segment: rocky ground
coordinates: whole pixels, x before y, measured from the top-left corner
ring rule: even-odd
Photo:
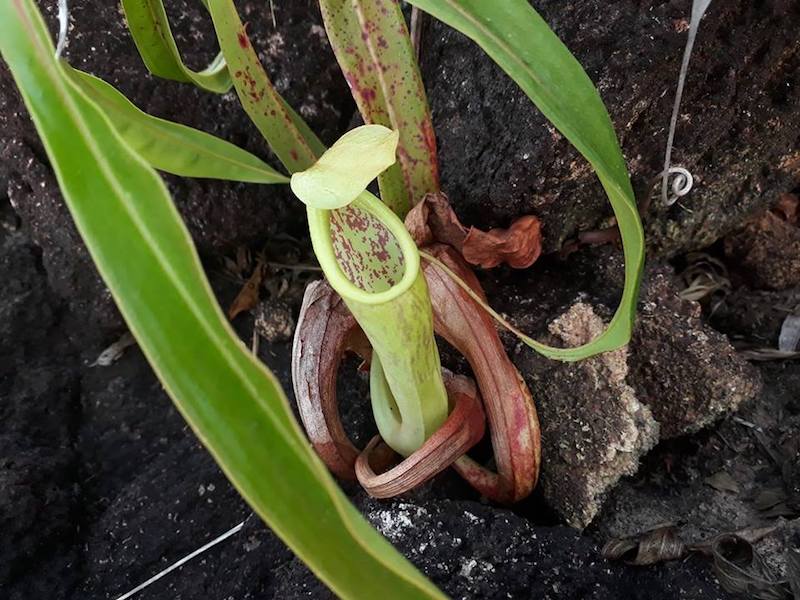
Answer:
[[[669,209],[655,208],[646,216],[650,252],[634,339],[627,349],[574,365],[546,361],[507,335],[508,351],[531,387],[542,420],[544,468],[538,492],[510,511],[486,504],[452,475],[444,475],[414,495],[390,502],[371,501],[356,489],[347,489],[360,509],[397,547],[454,598],[732,598],[719,558],[694,551],[679,559],[644,568],[603,559],[604,543],[670,524],[687,544],[754,527],[769,527],[755,547],[777,584],[748,597],[788,597],[791,551],[800,547],[800,361],[747,362],[746,358],[771,358],[785,317],[800,308],[800,235],[795,214],[769,209],[800,184],[798,68],[800,12],[795,2],[773,1],[713,6],[703,25],[678,132],[677,160],[694,171],[700,184],[691,196]],[[0,528],[0,589],[2,598],[114,598],[243,520],[244,530],[141,593],[140,598],[327,598],[330,593],[254,518],[179,417],[135,345],[109,366],[94,365],[101,352],[125,333],[123,324],[73,227],[44,154],[4,65],[0,64],[0,291]],[[543,219],[546,250],[553,251],[578,232],[602,225],[609,212],[586,169],[506,78],[460,36],[430,22],[423,33],[423,63],[441,150],[443,183],[464,222],[504,226],[519,214],[534,213]],[[535,3],[597,81],[618,129],[638,191],[657,173],[689,2],[559,2],[544,0]],[[204,258],[222,306],[229,306],[250,266],[246,248],[281,262],[310,262],[304,224],[287,193],[270,187],[166,178]],[[589,247],[563,258],[551,253],[523,273],[500,268],[480,275],[492,303],[523,329],[553,343],[576,343],[597,331],[612,313],[621,287],[621,253],[613,247]],[[231,95],[216,97],[146,76],[114,3],[74,1],[68,57],[73,64],[106,77],[150,113],[207,129],[268,158],[267,150]],[[275,26],[261,1],[237,4],[279,88],[329,142],[353,121],[354,108],[321,31],[313,0],[275,1]],[[292,323],[308,273],[271,268],[265,285],[260,355],[290,390],[288,362]],[[213,54],[209,27],[200,10],[179,0],[167,5],[185,60],[197,68]],[[340,389],[347,425],[358,442],[370,435],[365,381],[350,367]],[[687,298],[688,266],[697,265],[708,291],[699,303]],[[255,315],[245,314],[234,323],[244,340],[251,339]],[[461,360],[444,351],[450,367],[464,369]],[[41,4],[52,19],[56,5]]]

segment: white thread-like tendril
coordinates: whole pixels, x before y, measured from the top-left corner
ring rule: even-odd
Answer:
[[[661,175],[662,179],[662,200],[665,206],[673,205],[679,197],[686,195],[693,185],[693,179],[689,171],[681,167],[671,168],[671,158],[678,116],[690,60],[700,22],[712,0],[693,0],[691,21],[686,46],[684,52],[671,119],[665,155],[664,169]],[[670,175],[678,173],[672,185],[673,194],[669,196],[669,181]],[[683,194],[678,192],[689,186]]]
[[[668,188],[672,192],[664,198],[662,189],[662,197],[665,206],[672,206],[678,199],[687,195],[692,190],[694,183],[694,179],[691,173],[684,167],[676,166],[678,167],[669,167],[668,171],[662,172],[660,176],[664,182],[668,182],[672,177],[672,181]]]

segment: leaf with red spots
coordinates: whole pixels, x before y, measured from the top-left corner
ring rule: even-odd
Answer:
[[[321,0],[320,5],[330,41],[365,123],[380,124],[400,132],[400,139],[397,151],[398,164],[384,172],[379,179],[382,199],[395,212],[403,218],[409,209],[422,199],[425,194],[435,192],[439,189],[435,139],[427,99],[405,22],[397,0]]]
[[[234,86],[244,109],[267,141],[274,152],[290,173],[310,167],[324,150],[324,146],[296,112],[287,104],[274,87],[249,40],[232,0],[209,0],[208,7],[224,57],[231,71]]]

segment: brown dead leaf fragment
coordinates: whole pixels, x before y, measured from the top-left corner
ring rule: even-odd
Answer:
[[[728,492],[737,494],[741,491],[737,483],[729,473],[725,471],[719,471],[713,475],[705,478],[704,482],[711,487],[719,491]]]
[[[256,266],[252,274],[229,307],[228,314],[229,319],[233,320],[236,316],[242,312],[250,310],[257,306],[259,299],[259,290],[263,277],[263,265],[259,262]]]
[[[468,229],[462,225],[452,208],[446,195],[442,193],[432,193],[426,195],[408,214],[405,221],[406,227],[419,247],[423,247],[438,241],[454,247],[460,252],[464,241],[468,233]]]
[[[406,217],[406,226],[417,245],[421,247],[437,242],[449,245],[459,251],[467,262],[488,269],[505,263],[514,268],[527,268],[537,260],[541,253],[541,223],[537,217],[530,215],[519,218],[507,229],[497,228],[486,231],[474,227],[468,228],[462,225],[452,208],[445,194],[440,193],[427,195]]]
[[[485,232],[473,227],[469,232],[463,243],[462,253],[466,261],[486,269],[495,267],[505,262],[511,267],[521,269],[529,267],[537,260],[541,253],[541,223],[537,217],[530,215],[519,218],[507,229],[498,228]]]

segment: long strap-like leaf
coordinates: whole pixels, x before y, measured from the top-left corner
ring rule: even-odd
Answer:
[[[183,62],[172,34],[162,0],[122,0],[122,4],[131,34],[142,58],[149,71],[154,75],[167,79],[183,82],[190,82],[204,90],[217,93],[225,93],[231,88],[231,80],[224,60],[220,52],[205,71],[198,72],[191,70]]]
[[[222,51],[233,77],[233,83],[243,107],[285,167],[292,173],[309,168],[324,151],[325,147],[297,113],[284,101],[271,82],[251,44],[244,25],[240,19],[235,6],[231,0],[208,0],[208,6]]]
[[[153,168],[184,177],[210,178],[268,184],[289,182],[289,178],[278,172],[259,158],[231,143],[196,129],[149,115],[138,108],[112,86],[101,79],[65,65],[65,72],[104,113],[127,144]]]
[[[579,63],[540,16],[526,0],[408,0],[413,4],[465,34],[479,44],[487,53],[521,88],[542,112],[593,166],[608,196],[617,219],[624,247],[625,265],[625,285],[620,305],[607,330],[587,345],[571,349],[552,348],[525,336],[522,340],[543,355],[564,360],[577,360],[624,345],[629,341],[635,316],[640,280],[644,262],[644,236],[635,199],[623,157],[610,118],[596,89]]]
[[[53,56],[54,50],[42,18],[32,0],[6,0],[0,3],[0,52],[9,65],[42,139],[75,222],[98,268],[141,347],[172,399],[239,491],[277,534],[342,598],[442,598],[441,593],[394,550],[351,506],[300,433],[279,383],[246,349],[232,332],[214,299],[188,234],[159,177],[117,134],[106,117],[66,76]]]
[[[436,142],[426,95],[402,12],[398,0],[319,0],[329,39],[365,122],[383,125],[400,132],[397,165],[384,172],[379,179],[382,200],[402,218],[412,206],[423,198],[425,194],[439,191],[438,166],[436,154]]]

